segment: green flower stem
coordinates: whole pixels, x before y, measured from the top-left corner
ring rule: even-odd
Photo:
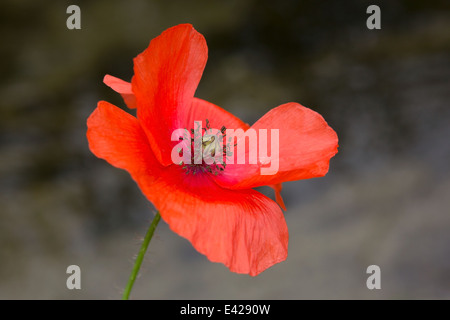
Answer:
[[[122,300],[128,300],[133,286],[136,278],[141,266],[143,259],[153,235],[156,228],[161,218],[159,212],[157,212],[147,232],[140,249],[139,253],[137,257],[132,271],[126,287],[122,296]]]

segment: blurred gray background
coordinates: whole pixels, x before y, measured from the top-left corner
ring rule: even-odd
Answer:
[[[256,277],[231,273],[223,265],[212,263],[194,250],[188,241],[171,232],[164,222],[159,225],[132,295],[133,299],[317,299],[389,299],[450,299],[450,142],[450,1],[331,1],[142,1],[21,1],[3,0],[0,5],[0,70],[0,299],[120,299],[142,239],[155,211],[125,171],[119,170],[90,154],[85,135],[87,118],[101,99],[125,108],[121,97],[101,83],[106,73],[128,80],[132,77],[132,58],[145,49],[151,39],[173,25],[189,22],[206,38],[209,48],[209,60],[196,96],[216,103],[251,124],[273,107],[289,101],[296,101],[321,113],[338,134],[340,141],[339,153],[332,160],[329,174],[325,178],[285,183],[283,193],[288,210],[284,213],[290,231],[289,258]],[[66,289],[66,267],[72,264],[80,265],[82,273],[82,290]],[[366,7],[377,3],[381,8],[382,30],[366,29]],[[368,291],[366,268],[373,263],[381,267],[381,290]],[[80,5],[82,30],[68,30],[66,9],[69,4]]]

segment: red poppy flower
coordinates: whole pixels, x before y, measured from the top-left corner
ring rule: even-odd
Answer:
[[[280,205],[284,208],[280,194],[282,182],[323,176],[327,173],[330,159],[337,153],[338,141],[336,134],[319,114],[296,103],[287,103],[271,110],[251,127],[230,113],[211,103],[194,97],[195,92],[207,61],[207,46],[204,38],[189,23],[170,28],[151,41],[149,47],[134,59],[134,74],[131,83],[106,75],[103,81],[114,90],[121,94],[129,108],[137,108],[137,118],[105,101],[101,101],[87,121],[88,129],[87,134],[90,150],[98,157],[104,159],[114,166],[127,170],[148,199],[157,209],[173,231],[188,239],[198,251],[207,256],[211,261],[224,263],[231,271],[256,275],[287,257],[288,231]],[[279,143],[278,172],[271,175],[261,175],[260,169],[266,165],[260,158],[255,164],[230,164],[218,171],[199,170],[196,174],[171,161],[171,152],[178,142],[171,139],[172,132],[179,128],[193,129],[194,121],[208,122],[212,128],[255,129],[279,129]],[[277,203],[252,188],[267,185],[275,189]],[[246,154],[252,153],[251,147],[246,147]]]

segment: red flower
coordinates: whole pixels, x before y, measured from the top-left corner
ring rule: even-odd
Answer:
[[[329,159],[337,153],[338,141],[336,134],[319,114],[296,103],[287,103],[271,110],[253,125],[252,129],[279,129],[279,162],[278,173],[271,175],[260,175],[261,159],[255,164],[229,164],[223,170],[211,171],[201,169],[196,175],[171,160],[171,151],[178,142],[170,140],[172,132],[179,128],[193,129],[194,121],[208,121],[212,128],[229,128],[246,130],[250,127],[232,114],[211,103],[194,97],[199,82],[207,60],[207,47],[204,37],[188,24],[172,27],[150,42],[149,47],[134,59],[134,75],[131,84],[108,75],[103,79],[106,84],[122,95],[129,108],[137,108],[137,118],[107,102],[100,101],[97,108],[89,118],[87,135],[91,151],[98,157],[104,159],[114,166],[127,170],[150,202],[151,201],[174,232],[188,239],[198,251],[206,255],[211,261],[224,263],[231,271],[256,275],[287,257],[288,232],[282,211],[277,203],[251,188],[267,185],[275,189],[277,202],[284,208],[280,194],[282,182],[323,176],[328,172]],[[247,147],[246,153],[251,153],[251,148]]]

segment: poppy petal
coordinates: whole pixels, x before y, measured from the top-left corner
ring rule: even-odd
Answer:
[[[104,159],[114,166],[126,170],[135,176],[142,174],[151,167],[155,168],[160,165],[153,156],[145,134],[136,118],[117,107],[105,101],[100,101],[97,107],[87,120],[87,136],[90,150],[98,157]]]
[[[134,93],[133,94],[131,83],[125,81],[110,75],[105,75],[103,82],[108,86],[121,95],[125,102],[128,107],[128,108],[132,109],[136,108],[136,99]]]
[[[274,144],[274,148],[278,147],[278,157],[274,156],[276,149],[271,150],[272,137],[267,140],[267,156],[274,158],[264,164],[260,163],[263,158],[260,155],[256,164],[248,164],[248,154],[252,151],[257,152],[258,145],[246,148],[246,164],[227,164],[226,169],[214,179],[222,187],[234,189],[243,189],[266,185],[275,185],[283,182],[324,176],[328,171],[330,158],[337,154],[338,139],[334,130],[330,127],[320,114],[297,103],[287,103],[271,110],[267,113],[251,127],[260,139],[260,129],[267,129],[267,136],[271,137],[273,129],[278,129],[279,142]],[[273,162],[274,170],[272,174],[263,175],[261,169],[269,167]],[[238,145],[244,141],[243,136],[237,138]]]
[[[210,261],[223,263],[233,272],[250,274],[254,276],[275,264],[287,258],[288,232],[285,220],[281,210],[275,202],[253,189],[241,190],[237,191],[222,188],[215,184],[209,175],[201,174],[196,175],[186,174],[180,166],[173,165],[164,168],[155,183],[144,176],[139,177],[137,181],[142,191],[160,212],[162,217],[169,225],[173,231],[188,239],[199,252],[207,256]]]
[[[193,97],[203,72],[207,59],[207,46],[204,37],[189,24],[184,24],[173,27],[165,31],[159,36],[152,40],[148,48],[134,59],[134,76],[132,80],[133,91],[136,97],[138,108],[137,115],[148,137],[151,146],[158,160],[164,165],[171,165],[171,151],[176,142],[171,141],[171,134],[176,129],[181,128],[191,105]]]
[[[202,121],[203,125],[205,125],[205,121],[208,120],[211,128],[220,130],[223,126],[226,128],[240,129],[247,130],[250,126],[229,112],[212,103],[198,98],[194,98],[182,128],[194,128],[194,121]]]
[[[282,185],[281,183],[278,184],[269,186],[275,191],[275,197],[276,201],[281,208],[286,211],[287,210],[283,199],[281,195]]]

